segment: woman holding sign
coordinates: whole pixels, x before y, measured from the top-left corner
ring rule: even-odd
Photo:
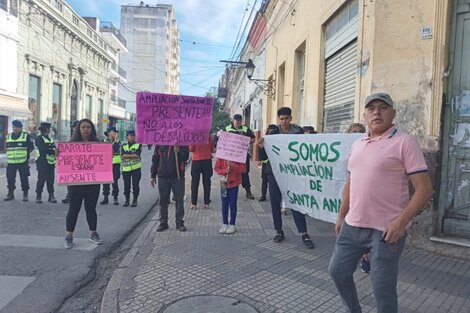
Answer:
[[[220,179],[221,192],[222,208],[221,206],[222,214],[222,225],[219,231],[222,234],[233,234],[236,230],[235,226],[237,211],[237,202],[239,186],[242,182],[242,174],[246,173],[247,169],[245,163],[239,163],[218,158],[217,159],[215,165],[215,170]],[[228,217],[229,207],[230,209],[230,223]]]
[[[73,234],[76,224],[79,212],[84,201],[87,221],[90,232],[90,241],[98,245],[102,243],[102,240],[96,231],[97,227],[97,219],[96,206],[98,201],[100,190],[100,184],[94,184],[92,185],[83,185],[69,186],[67,187],[69,196],[69,209],[66,218],[66,229],[65,248],[69,249],[73,247]],[[81,119],[77,126],[77,131],[74,132],[70,142],[99,142],[94,124],[90,119]]]

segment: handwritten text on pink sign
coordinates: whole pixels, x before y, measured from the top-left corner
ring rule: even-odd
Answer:
[[[250,141],[250,137],[236,134],[228,132],[221,132],[217,145],[216,157],[227,160],[241,163],[245,163],[249,146]]]
[[[136,133],[138,142],[148,144],[172,145],[207,144],[209,139],[209,132],[212,122],[213,98],[209,97],[200,97],[154,93],[138,92],[136,97],[137,109],[137,122]]]
[[[57,148],[59,153],[57,159],[57,169],[56,180],[58,184],[72,185],[81,184],[94,184],[109,183],[113,182],[112,157],[112,145],[101,143],[78,143],[58,143]]]

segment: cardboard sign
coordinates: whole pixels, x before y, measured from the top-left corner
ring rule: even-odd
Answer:
[[[113,183],[112,144],[104,143],[94,143],[74,142],[72,143],[57,143],[57,150],[58,152],[57,161],[56,182],[60,185],[97,184],[108,183]]]
[[[136,135],[139,143],[164,145],[172,145],[207,144],[209,141],[209,133],[212,123],[213,97],[200,97],[154,93],[138,92],[136,96],[137,109],[136,118]]]
[[[307,135],[271,135],[265,136],[264,146],[273,170],[274,175],[282,193],[282,197],[287,207],[321,220],[334,223],[340,208],[343,188],[347,177],[347,164],[352,143],[363,136],[363,134],[312,134]]]
[[[250,137],[242,135],[232,133],[228,132],[221,132],[217,144],[216,157],[218,158],[236,162],[241,163],[246,163],[246,159],[249,147],[250,141]]]

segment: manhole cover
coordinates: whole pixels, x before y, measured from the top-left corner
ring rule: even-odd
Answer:
[[[221,296],[203,295],[205,296],[194,296],[181,299],[170,304],[160,312],[163,313],[179,313],[183,312],[200,313],[258,313],[258,311],[250,305],[237,299]]]

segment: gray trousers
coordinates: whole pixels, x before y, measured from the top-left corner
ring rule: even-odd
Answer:
[[[158,177],[158,187],[160,195],[160,223],[168,223],[168,206],[170,198],[170,192],[172,191],[175,198],[175,220],[177,225],[184,223],[184,205],[185,183],[185,178],[181,176],[179,180],[175,178],[171,179],[160,177]]]
[[[344,222],[335,244],[334,251],[329,264],[329,272],[333,280],[345,306],[347,307],[347,312],[354,313],[360,313],[362,312],[359,302],[355,284],[353,279],[353,275],[363,254],[369,252],[369,259],[371,266],[371,270],[370,275],[377,305],[377,313],[394,313],[398,312],[397,288],[398,270],[399,259],[405,243],[405,238],[401,240],[396,244],[381,243],[383,232],[374,229],[368,228],[353,227]]]

